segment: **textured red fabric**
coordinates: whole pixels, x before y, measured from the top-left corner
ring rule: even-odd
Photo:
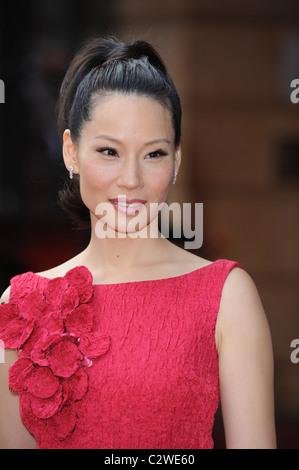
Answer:
[[[47,279],[30,272],[16,276],[11,281],[10,303],[0,305],[0,337],[8,348],[18,348],[19,358],[9,370],[9,388],[19,393],[21,420],[36,439],[38,448],[171,449],[213,448],[212,430],[219,399],[218,358],[215,343],[215,327],[224,283],[229,272],[235,267],[241,267],[238,263],[227,260],[218,260],[211,264],[187,274],[166,279],[93,285],[91,272],[81,265],[69,271],[63,278]]]

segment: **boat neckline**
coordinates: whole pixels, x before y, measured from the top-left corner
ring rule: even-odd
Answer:
[[[225,260],[221,259],[211,262],[206,265],[189,272],[178,275],[165,278],[155,279],[144,280],[128,281],[112,283],[93,283],[93,276],[91,272],[87,267],[83,265],[79,265],[75,267],[70,269],[62,276],[57,276],[54,278],[49,278],[40,274],[32,273],[37,277],[48,280],[51,280],[59,278],[63,278],[70,272],[75,270],[79,270],[83,268],[88,271],[92,278],[92,284],[94,287],[101,286],[111,286],[141,284],[152,283],[156,283],[174,280],[190,276],[195,274],[198,272],[214,266],[218,263]]]

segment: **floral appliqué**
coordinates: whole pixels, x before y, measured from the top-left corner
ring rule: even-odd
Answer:
[[[74,403],[82,399],[88,391],[89,381],[88,369],[92,366],[93,360],[105,354],[110,348],[110,337],[93,330],[94,324],[94,312],[89,304],[93,296],[92,276],[88,269],[82,266],[68,271],[66,275],[47,281],[45,287],[35,287],[31,291],[27,288],[10,298],[9,303],[0,305],[0,337],[6,348],[18,350],[19,358],[9,370],[9,388],[15,392],[22,392],[22,400],[32,411],[33,419],[46,420],[47,431],[55,435],[59,440],[63,440],[74,431],[78,417],[74,409]]]

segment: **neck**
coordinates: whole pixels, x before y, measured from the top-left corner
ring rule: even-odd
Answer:
[[[161,259],[166,247],[170,242],[158,231],[157,226],[153,227],[153,224],[158,224],[157,219],[140,231],[133,234],[127,234],[115,232],[110,232],[108,236],[101,238],[97,235],[96,227],[95,227],[97,220],[92,220],[92,226],[90,243],[82,254],[82,263],[88,266],[92,272],[101,273],[123,270],[129,271],[137,267],[143,267],[154,262]]]

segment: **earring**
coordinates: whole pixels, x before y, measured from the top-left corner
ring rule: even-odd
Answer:
[[[173,178],[172,183],[175,184],[176,182],[176,180],[178,172],[176,171],[174,171],[173,176]]]
[[[69,178],[72,179],[73,179],[73,173],[74,167],[72,166],[70,166],[69,171]]]

